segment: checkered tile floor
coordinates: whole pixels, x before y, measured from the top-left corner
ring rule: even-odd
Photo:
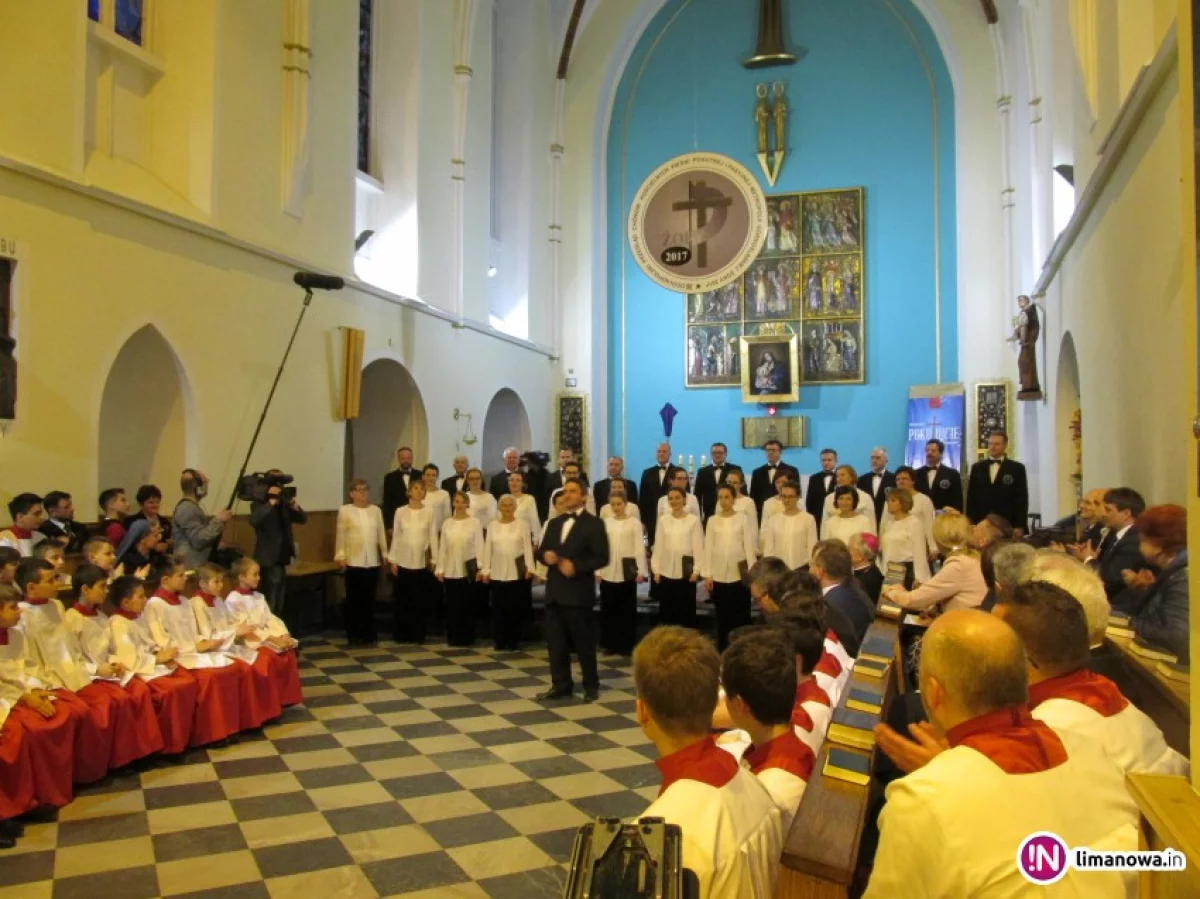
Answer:
[[[305,639],[301,668],[306,705],[288,710],[280,721],[224,749],[191,751],[182,762],[118,777],[81,791],[74,803],[59,812],[57,822],[29,826],[16,850],[0,851],[0,899],[142,899],[183,896],[199,899],[413,897],[558,897],[577,826],[597,815],[636,816],[653,800],[659,783],[651,746],[636,725],[628,659],[601,658],[602,701],[541,704],[531,698],[548,686],[545,651],[495,653],[490,649],[408,648],[386,643],[377,648],[347,650],[340,639]]]

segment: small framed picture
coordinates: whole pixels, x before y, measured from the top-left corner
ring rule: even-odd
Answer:
[[[740,341],[741,388],[744,402],[759,403],[779,403],[796,402],[799,398],[799,373],[797,367],[798,337],[794,334],[744,337]]]

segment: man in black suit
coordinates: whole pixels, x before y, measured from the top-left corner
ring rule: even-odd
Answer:
[[[508,447],[503,454],[504,470],[493,475],[490,480],[489,491],[497,501],[503,496],[509,494],[508,478],[514,473],[519,473],[519,466],[520,452],[514,447]]]
[[[1098,556],[1100,546],[1108,532],[1106,526],[1105,496],[1109,491],[1104,488],[1094,488],[1085,492],[1081,498],[1077,513],[1055,522],[1053,527],[1060,532],[1079,532],[1080,541],[1068,541],[1064,547],[1052,543],[1052,548],[1064,549],[1076,558],[1086,562]]]
[[[87,528],[74,520],[74,509],[71,494],[58,490],[47,493],[43,499],[43,504],[48,517],[38,531],[59,543],[63,548],[64,553],[71,554],[80,553],[89,537]]]
[[[849,550],[839,541],[820,541],[815,545],[809,571],[819,582],[827,604],[841,612],[851,623],[860,642],[875,618],[875,604],[857,584],[853,576],[853,568]]]
[[[887,493],[896,486],[895,475],[887,469],[889,457],[887,450],[881,446],[877,446],[870,453],[870,470],[858,478],[857,487],[872,497],[875,509],[876,527],[878,528],[885,506]]]
[[[397,451],[398,468],[387,474],[383,480],[382,509],[385,529],[391,531],[396,510],[408,503],[408,488],[413,481],[421,482],[421,473],[413,469],[414,454],[410,447],[402,446]]]
[[[959,471],[942,464],[946,446],[941,440],[936,439],[926,442],[926,465],[917,470],[915,478],[915,488],[920,492],[930,497],[936,511],[949,507],[961,512],[964,508],[964,501],[961,475]]]
[[[441,488],[449,493],[449,498],[452,504],[455,493],[465,490],[465,475],[469,465],[469,460],[466,455],[461,454],[454,456],[453,463],[454,474],[442,480]]]
[[[597,511],[598,513],[608,502],[610,492],[613,484],[623,484],[627,502],[637,505],[638,499],[638,490],[636,484],[623,476],[624,464],[620,457],[613,456],[608,459],[608,477],[597,482],[593,489],[592,493]]]
[[[585,702],[594,702],[599,696],[599,682],[596,658],[596,628],[593,608],[596,595],[595,572],[607,564],[609,556],[607,533],[603,522],[583,509],[583,487],[577,479],[568,479],[562,488],[563,514],[551,520],[538,550],[538,558],[548,569],[546,588],[545,626],[552,680],[552,686],[537,698],[545,700],[571,697],[574,689],[570,660],[572,646],[579,658]]]
[[[975,524],[992,514],[998,514],[1012,524],[1014,537],[1020,538],[1025,533],[1028,517],[1028,487],[1025,465],[1005,457],[1009,438],[1004,430],[994,429],[988,435],[988,456],[974,464],[970,471],[967,496],[967,516]]]
[[[308,517],[294,497],[284,503],[281,486],[272,485],[267,489],[266,502],[252,502],[248,521],[257,533],[253,556],[260,566],[262,576],[261,590],[272,612],[280,616],[284,606],[286,578],[286,569],[296,554],[292,528],[293,523],[304,524]],[[274,469],[267,474],[280,473],[278,469]]]
[[[545,494],[548,503],[550,497],[563,486],[566,479],[563,470],[566,465],[576,461],[573,450],[569,448],[561,448],[559,454],[559,465],[558,470],[550,474],[546,481]],[[580,482],[585,489],[590,485],[587,476],[582,470],[582,464],[580,461]]]
[[[1132,614],[1138,611],[1142,591],[1126,585],[1124,572],[1136,572],[1149,568],[1140,551],[1138,530],[1135,522],[1145,509],[1145,502],[1138,492],[1130,488],[1114,488],[1106,492],[1104,499],[1105,521],[1108,531],[1100,545],[1097,562],[1097,572],[1102,580],[1112,608],[1116,611]]]
[[[753,471],[751,480],[750,495],[756,505],[761,520],[763,503],[777,492],[775,482],[780,473],[790,473],[791,479],[799,483],[799,473],[797,469],[781,460],[783,447],[780,441],[772,439],[763,444],[768,462]]]
[[[646,529],[649,545],[653,546],[656,526],[658,501],[669,490],[672,471],[676,468],[670,461],[671,447],[667,442],[660,442],[656,449],[656,465],[645,469],[642,474],[638,490],[638,503],[641,520]]]
[[[702,467],[697,472],[693,491],[699,503],[705,520],[715,513],[717,499],[717,488],[724,483],[730,471],[741,471],[741,467],[727,460],[727,447],[723,442],[712,443],[710,448],[712,463]]]
[[[838,455],[835,449],[825,448],[820,452],[821,470],[809,477],[805,498],[806,510],[813,516],[819,528],[822,518],[826,497],[834,492],[836,485],[836,474]]]

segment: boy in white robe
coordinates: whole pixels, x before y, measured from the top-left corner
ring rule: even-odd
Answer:
[[[299,677],[296,649],[299,644],[290,634],[285,623],[272,612],[264,596],[257,590],[262,573],[259,566],[252,558],[241,558],[234,565],[232,571],[238,586],[225,598],[225,607],[232,620],[232,624],[248,649],[258,652],[253,667],[256,673],[268,672],[282,708],[303,702]]]
[[[1017,852],[1028,836],[1040,832],[1054,833],[1070,847],[1087,847],[1093,850],[1135,851],[1138,844],[1136,807],[1126,791],[1121,772],[1100,746],[1069,733],[1058,733],[1030,715],[1026,703],[1026,659],[1019,636],[999,618],[976,610],[951,610],[934,621],[923,639],[919,672],[921,699],[930,720],[919,744],[904,740],[880,724],[876,730],[878,744],[908,775],[890,784],[879,820],[880,840],[865,898],[872,899],[943,896],[1025,897],[1034,892],[1073,897],[1122,897],[1136,894],[1135,872],[1082,872],[1070,868],[1053,887],[1032,887],[1018,868]]]
[[[0,545],[8,546],[18,551],[23,558],[30,558],[36,546],[48,538],[38,530],[46,520],[46,514],[41,496],[30,493],[17,494],[7,505],[13,522],[8,528],[0,529]]]
[[[750,771],[742,769],[732,755],[717,748],[709,730],[712,709],[717,702],[720,660],[712,643],[694,629],[665,625],[652,631],[634,650],[633,665],[637,693],[636,714],[638,722],[659,752],[658,767],[664,778],[658,799],[644,812],[682,827],[682,863],[698,877],[700,899],[722,899],[726,897],[773,896],[782,846],[779,813],[766,789]]]

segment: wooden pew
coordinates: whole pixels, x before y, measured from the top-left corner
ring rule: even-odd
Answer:
[[[826,742],[818,756],[817,763],[786,841],[776,894],[777,899],[840,899],[853,895],[863,833],[869,811],[876,801],[881,789],[873,782],[868,786],[860,786],[822,776],[822,771],[831,744]],[[902,675],[895,660],[883,678],[877,679],[854,673],[851,677],[838,703],[839,710],[847,703],[852,685],[882,691],[884,716],[897,694],[897,685]],[[898,626],[893,622],[877,620],[868,631],[868,635],[883,635],[895,644],[898,638]],[[868,758],[873,771],[877,749],[867,752],[847,748],[847,751]]]
[[[1127,683],[1119,684],[1130,700],[1151,718],[1160,727],[1168,744],[1183,755],[1190,757],[1190,697],[1188,684],[1163,677],[1156,670],[1156,662],[1138,655],[1130,649],[1132,639],[1108,636],[1106,640],[1121,656],[1127,675]]]

